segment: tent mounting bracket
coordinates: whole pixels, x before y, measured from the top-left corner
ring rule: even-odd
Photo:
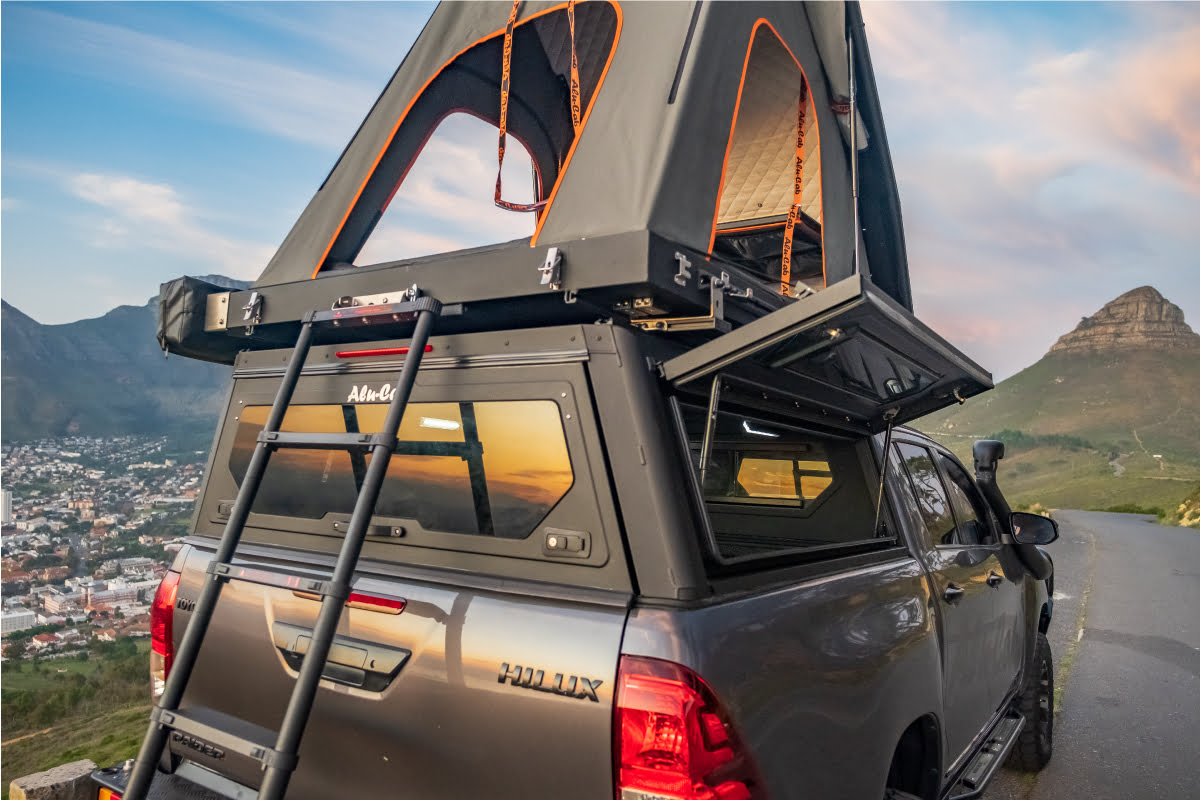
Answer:
[[[697,284],[700,289],[708,288],[710,297],[710,306],[708,315],[683,317],[657,317],[632,319],[630,323],[643,330],[652,331],[675,332],[701,330],[716,330],[724,334],[731,330],[731,325],[725,317],[725,296],[748,299],[753,297],[753,290],[747,287],[743,288],[735,287],[728,272],[721,272],[716,275],[700,269]],[[684,265],[681,261],[681,272]]]

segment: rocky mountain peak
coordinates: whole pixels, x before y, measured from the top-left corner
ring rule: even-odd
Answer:
[[[1143,286],[1126,293],[1113,300],[1091,316],[1083,318],[1073,331],[1061,337],[1048,353],[1069,353],[1126,350],[1174,350],[1188,348],[1200,349],[1200,334],[1196,334],[1186,323],[1181,309],[1167,300],[1152,286]]]

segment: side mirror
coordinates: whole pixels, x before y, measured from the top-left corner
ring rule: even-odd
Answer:
[[[1052,519],[1035,514],[1024,512],[1013,512],[1011,516],[1011,523],[1015,541],[1019,544],[1044,545],[1054,542],[1059,536],[1057,523]]]

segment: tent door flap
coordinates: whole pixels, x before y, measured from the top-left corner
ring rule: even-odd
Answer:
[[[666,380],[684,391],[706,392],[712,376],[727,371],[814,411],[837,415],[840,421],[871,432],[882,430],[889,423],[902,424],[992,388],[992,376],[863,277],[857,274],[664,362],[661,371]]]

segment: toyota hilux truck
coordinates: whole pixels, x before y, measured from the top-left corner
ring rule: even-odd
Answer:
[[[96,774],[105,797],[256,797],[571,798],[605,800],[960,799],[979,795],[1002,762],[1040,770],[1052,751],[1051,562],[1039,548],[1058,535],[1051,519],[1011,512],[994,478],[1002,444],[977,443],[972,469],[905,423],[991,388],[991,376],[914,316],[895,182],[858,7],[840,3],[451,3],[441,5],[256,284],[236,291],[185,278],[163,285],[158,333],[168,353],[230,364],[232,379],[188,537],[152,603],[154,710],[137,760]],[[383,223],[390,208],[456,210],[420,179],[423,156],[463,153],[431,144],[455,116],[468,116],[532,162],[530,203],[512,201],[497,176],[493,200],[504,212],[533,215],[532,231],[507,242],[379,261],[379,251],[415,238]],[[492,224],[462,219],[462,236]]]
[[[1053,668],[1045,631],[1050,621],[1044,567],[1028,544],[1053,539],[1051,520],[1007,511],[994,485],[995,445],[981,444],[975,478],[946,449],[907,427],[872,434],[871,419],[916,413],[903,401],[838,407],[812,399],[831,372],[828,357],[886,365],[851,342],[792,360],[852,316],[860,336],[908,340],[908,362],[947,370],[954,351],[916,323],[882,322],[893,305],[851,279],[739,329],[747,342],[713,342],[672,355],[670,342],[612,324],[431,336],[324,668],[287,797],[325,798],[349,791],[362,796],[648,798],[961,797],[976,795],[1004,758],[1026,769],[1040,769],[1052,753]],[[262,763],[216,732],[228,720],[241,739],[271,743],[312,638],[322,598],[312,587],[331,571],[354,507],[361,454],[299,449],[276,452],[260,488],[233,566],[249,579],[226,584],[180,707],[212,730],[173,732],[160,767],[230,797],[252,796],[263,776]],[[159,691],[213,564],[217,546],[290,353],[267,349],[238,356],[229,406],[218,430],[195,525],[153,602],[154,678]],[[280,431],[378,431],[409,340],[313,346]],[[296,588],[251,582],[284,569]]]

